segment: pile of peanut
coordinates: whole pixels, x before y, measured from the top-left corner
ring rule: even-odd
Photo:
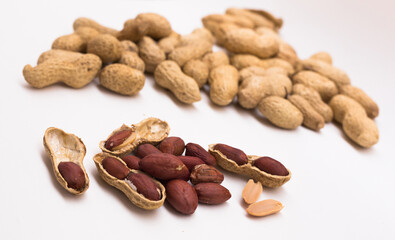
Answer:
[[[153,73],[157,84],[173,93],[178,100],[186,104],[191,104],[201,99],[200,90],[205,85],[209,85],[209,95],[212,102],[220,106],[227,106],[236,100],[244,109],[256,109],[273,124],[283,129],[294,129],[303,124],[307,128],[318,131],[328,122],[334,120],[342,124],[344,131],[349,138],[362,147],[370,147],[378,142],[379,132],[373,119],[378,116],[379,110],[377,104],[362,90],[350,84],[350,79],[345,72],[333,65],[331,56],[325,52],[314,53],[309,59],[299,59],[294,48],[279,36],[278,32],[283,22],[266,11],[259,10],[228,8],[225,14],[214,14],[206,16],[202,20],[204,27],[196,29],[189,34],[181,36],[172,29],[170,24],[164,17],[154,13],[143,13],[126,21],[121,31],[105,27],[90,19],[80,17],[73,23],[74,33],[60,37],[53,42],[52,49],[40,55],[36,68],[26,64],[23,73],[26,81],[34,87],[41,88],[60,82],[75,88],[81,88],[98,76],[101,85],[110,90],[123,95],[135,95],[143,88],[145,81],[144,72]],[[214,43],[227,51],[212,52]]]

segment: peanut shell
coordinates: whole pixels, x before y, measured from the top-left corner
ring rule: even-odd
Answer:
[[[86,153],[86,149],[84,144],[81,139],[73,134],[67,133],[60,129],[51,127],[46,130],[44,135],[43,142],[45,150],[51,161],[54,173],[57,180],[61,185],[64,188],[71,193],[77,195],[84,193],[89,187],[89,179],[85,169],[83,165],[83,159]],[[78,190],[68,187],[68,184],[59,171],[58,166],[62,162],[72,162],[76,164],[81,168],[84,173],[85,177],[85,185],[82,189]]]
[[[116,156],[124,156],[130,153],[139,145],[145,143],[157,143],[161,141],[167,137],[169,133],[170,129],[169,125],[166,122],[156,118],[147,118],[136,124],[132,124],[131,126],[123,125],[119,128],[115,130],[111,133],[107,139],[117,132],[128,129],[132,130],[135,134],[135,138],[132,142],[128,143],[119,149],[112,151],[105,148],[105,144],[106,140],[100,142],[99,146],[102,151]]]
[[[260,170],[256,167],[251,164],[256,159],[260,158],[259,156],[247,155],[248,159],[248,163],[240,166],[234,161],[229,159],[219,151],[214,149],[215,144],[211,144],[209,147],[209,151],[216,159],[218,165],[224,169],[228,171],[247,176],[252,178],[256,181],[258,181],[263,185],[267,187],[273,188],[281,186],[291,179],[291,170],[287,169],[289,174],[286,176],[282,176],[272,175]]]
[[[151,210],[156,209],[162,206],[165,200],[166,196],[165,189],[163,185],[159,182],[155,180],[154,181],[157,185],[160,191],[161,195],[161,199],[157,201],[150,200],[137,192],[137,190],[133,189],[131,185],[125,180],[121,180],[116,178],[112,176],[103,168],[102,164],[102,160],[108,157],[112,157],[118,159],[123,165],[127,166],[122,160],[122,159],[107,153],[98,153],[93,158],[94,161],[100,176],[105,182],[123,192],[133,204],[142,209]],[[143,173],[132,169],[131,172],[136,173]]]

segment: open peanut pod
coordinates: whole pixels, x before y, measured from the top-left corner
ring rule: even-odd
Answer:
[[[265,157],[261,157],[252,155],[247,155],[248,159],[247,163],[242,165],[238,165],[234,160],[230,159],[218,150],[215,150],[214,148],[216,144],[210,144],[209,147],[209,153],[213,155],[216,159],[218,165],[224,169],[228,171],[247,176],[254,179],[255,181],[259,181],[264,186],[272,188],[279,187],[289,181],[291,177],[291,173],[289,169],[285,168],[281,163],[273,159]],[[263,159],[264,163],[262,169],[265,169],[265,171],[258,168],[258,164],[254,163],[259,159]]]
[[[43,143],[46,151],[51,161],[54,173],[57,180],[61,185],[64,188],[71,193],[78,195],[86,191],[89,187],[89,179],[83,164],[83,159],[86,153],[86,149],[84,144],[81,139],[73,134],[67,133],[60,129],[53,127],[49,127],[44,134]]]
[[[156,209],[162,206],[166,198],[165,188],[160,182],[155,180],[149,176],[140,171],[127,168],[126,163],[120,158],[107,153],[98,153],[93,158],[98,171],[102,179],[110,185],[118,189],[124,193],[132,203],[138,207],[143,209],[150,210]],[[144,175],[147,179],[147,175],[150,179],[150,182],[154,183],[155,189],[152,189],[159,194],[157,200],[152,200],[145,196],[144,193],[138,193],[148,189],[143,189],[154,186],[148,184],[140,185],[136,185],[133,181],[129,180],[131,175],[137,174]],[[106,169],[103,162],[106,158],[111,158],[118,161],[121,166],[121,168],[118,166],[112,167],[111,166]],[[122,168],[127,169],[127,172],[121,178],[118,174],[114,174],[114,170],[119,173],[121,169]],[[112,171],[112,174],[108,173]]]
[[[131,126],[123,125],[119,128],[113,131],[110,135],[105,141],[101,141],[99,145],[100,149],[104,152],[117,156],[124,156],[130,153],[139,145],[145,143],[150,143],[152,144],[160,142],[168,136],[170,129],[168,123],[159,119],[155,118],[148,118],[143,120],[137,124],[132,124]]]

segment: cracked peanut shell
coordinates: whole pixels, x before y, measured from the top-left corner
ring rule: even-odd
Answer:
[[[290,180],[291,176],[291,170],[287,169],[289,175],[283,176],[273,175],[265,172],[259,169],[253,165],[253,161],[259,158],[259,156],[251,155],[247,155],[248,159],[248,163],[243,165],[239,165],[234,161],[228,158],[218,150],[214,150],[215,144],[210,144],[209,147],[209,153],[213,155],[216,159],[218,165],[224,169],[231,172],[247,176],[254,179],[255,181],[259,181],[264,186],[272,188],[280,187],[281,186]]]
[[[105,141],[101,141],[99,145],[100,149],[104,152],[117,156],[124,156],[132,152],[138,145],[146,143],[150,143],[152,144],[160,142],[168,136],[170,129],[168,123],[159,119],[155,118],[147,118],[136,124],[132,124],[131,126],[123,125],[119,128],[113,131]],[[132,130],[131,136],[122,143],[120,147],[113,151],[106,149],[105,144],[107,140],[116,133],[124,130]]]
[[[158,208],[162,206],[166,198],[165,188],[161,183],[153,179],[157,186],[160,191],[161,197],[159,200],[155,201],[149,199],[145,197],[134,189],[126,179],[119,179],[109,174],[103,167],[102,162],[106,157],[110,157],[118,159],[119,161],[127,167],[126,163],[122,159],[107,153],[100,153],[95,155],[93,159],[94,161],[100,176],[105,182],[123,192],[133,204],[140,208],[148,210],[153,210]],[[130,172],[135,173],[142,173],[141,171],[130,169]]]
[[[43,142],[45,150],[51,161],[53,170],[55,177],[62,187],[71,193],[77,195],[84,193],[89,187],[89,179],[85,169],[83,165],[83,159],[86,153],[86,149],[84,144],[81,139],[73,134],[67,133],[60,129],[53,127],[49,127],[46,131],[44,135]],[[83,185],[79,189],[75,189],[69,186],[69,184],[65,178],[62,175],[59,169],[59,164],[64,163],[70,163],[70,162],[75,164],[79,166],[83,173],[84,180]]]

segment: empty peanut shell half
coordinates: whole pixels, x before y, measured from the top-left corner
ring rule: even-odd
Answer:
[[[214,148],[216,144],[210,144],[209,147],[209,153],[213,155],[216,159],[218,165],[224,169],[228,171],[247,176],[252,178],[256,181],[258,181],[264,186],[273,188],[281,186],[290,180],[291,176],[290,170],[284,167],[281,163],[277,161],[272,165],[268,168],[270,172],[266,169],[266,171],[260,169],[256,166],[254,166],[254,161],[264,157],[255,156],[251,155],[247,155],[248,159],[247,163],[242,165],[238,165],[234,160],[228,158],[222,153],[218,150],[215,150]],[[280,173],[282,175],[274,175]]]
[[[113,131],[107,139],[107,140],[100,142],[99,146],[102,151],[113,155],[120,156],[124,156],[130,153],[139,145],[145,143],[150,143],[152,144],[160,142],[168,136],[170,129],[169,125],[166,122],[156,118],[147,118],[136,124],[132,124],[131,126],[123,125],[119,128]]]
[[[151,178],[157,188],[156,190],[159,192],[160,200],[151,200],[139,192],[138,186],[135,184],[133,184],[129,177],[131,174],[138,173],[143,173],[137,170],[131,169],[128,175],[124,179],[120,179],[112,175],[104,168],[102,163],[104,159],[109,158],[113,158],[117,160],[127,168],[126,162],[125,164],[121,158],[120,158],[107,153],[98,153],[93,158],[94,161],[100,176],[105,182],[123,192],[133,204],[142,209],[151,210],[156,209],[162,206],[165,200],[166,196],[165,189],[163,185],[159,182]],[[142,190],[147,190],[146,188]]]
[[[58,128],[50,127],[46,131],[44,135],[43,142],[46,151],[51,161],[54,173],[57,180],[62,186],[64,188],[71,193],[78,195],[81,194],[87,190],[89,186],[89,179],[83,165],[83,159],[86,153],[86,149],[84,143],[78,137],[73,134],[69,134]]]
[[[280,202],[272,199],[268,199],[266,200],[265,200],[258,202],[252,204],[246,209],[247,213],[253,216],[261,216],[259,217],[270,215],[278,212],[281,211],[284,207]]]

